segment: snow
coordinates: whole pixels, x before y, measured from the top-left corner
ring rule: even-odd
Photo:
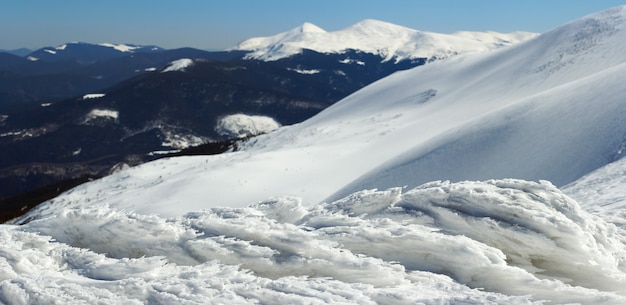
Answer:
[[[165,138],[161,145],[165,147],[172,147],[177,149],[177,151],[194,146],[197,146],[208,142],[209,139],[189,133],[178,133],[173,131],[166,128],[160,129]]]
[[[216,130],[220,135],[231,138],[243,138],[271,132],[279,128],[280,124],[270,117],[256,115],[234,114],[225,116],[219,119],[216,128]]]
[[[563,192],[575,199],[579,202],[581,206],[593,214],[601,217],[608,222],[615,224],[621,230],[623,242],[626,243],[626,158],[621,159],[596,170],[570,184],[563,187]]]
[[[273,196],[292,195],[300,197],[308,205],[334,200],[364,189],[384,189],[400,186],[414,187],[433,180],[484,180],[496,178],[516,178],[534,181],[547,180],[561,187],[614,160],[624,141],[626,130],[623,80],[626,76],[626,65],[623,53],[626,32],[620,29],[623,12],[619,8],[608,16],[592,15],[562,26],[531,40],[487,53],[456,57],[394,74],[355,93],[301,124],[283,127],[271,133],[251,140],[239,151],[218,156],[202,156],[164,160],[146,164],[88,187],[88,197],[80,199],[94,203],[105,201],[94,197],[99,192],[110,193],[105,202],[116,208],[175,217],[181,213],[208,207],[202,200],[210,194],[213,206],[241,207]],[[143,197],[130,199],[129,195],[144,185],[153,185],[150,193],[141,191]],[[122,182],[129,188],[127,192],[116,193],[109,187]],[[165,172],[171,179],[160,181]]]
[[[171,154],[180,152],[182,150],[177,149],[175,150],[169,150],[153,151],[148,153],[147,155],[150,156],[155,156]]]
[[[32,56],[28,56],[27,59],[27,60],[35,62],[33,61],[37,61],[41,59]]]
[[[453,35],[482,42],[493,45],[508,45],[515,44],[535,37],[539,34],[535,33],[524,32],[520,31],[508,33],[505,34],[492,31],[483,32],[462,31],[451,34]]]
[[[162,73],[176,71],[183,71],[194,63],[192,59],[184,58],[171,62],[162,72]]]
[[[243,208],[213,208],[170,219],[121,211],[102,205],[78,207],[66,202],[56,202],[65,209],[55,210],[52,206],[40,208],[35,219],[19,227],[7,225],[0,226],[3,244],[0,266],[0,301],[17,304],[22,299],[38,304],[63,297],[70,301],[99,300],[115,303],[136,302],[219,303],[229,299],[231,303],[290,303],[294,302],[376,304],[392,302],[396,304],[485,303],[527,304],[544,300],[593,304],[619,304],[626,301],[625,245],[619,240],[614,226],[588,213],[548,182],[539,183],[508,179],[460,183],[434,182],[409,190],[362,191],[332,203],[306,207],[296,197],[278,197]]]
[[[564,187],[564,191],[570,196],[577,199],[584,207],[591,209],[622,210],[626,210],[626,188],[622,187],[626,185],[626,159],[620,159],[601,168]]]
[[[365,62],[359,60],[355,60],[348,58],[347,58],[340,61],[339,62],[344,64],[355,63],[359,65],[365,65]]]
[[[85,100],[90,99],[94,99],[103,97],[107,94],[97,93],[93,93],[91,94],[85,94],[82,99]]]
[[[104,118],[108,119],[117,120],[119,116],[119,112],[115,110],[105,109],[92,109],[89,113],[85,115],[85,117],[84,121],[87,122],[91,121],[98,118]]]
[[[121,52],[131,52],[141,47],[122,44],[102,43],[98,45],[112,48]]]
[[[300,74],[311,75],[315,74],[320,73],[320,70],[318,69],[296,69],[288,68],[289,71],[293,71]]]
[[[292,30],[272,36],[252,38],[239,43],[233,50],[239,50],[252,51],[247,56],[251,58],[273,61],[299,53],[304,49],[308,49],[323,53],[342,53],[349,49],[354,49],[383,56],[387,60],[393,60],[424,58],[431,59],[446,58],[453,55],[487,51],[505,45],[513,44],[537,36],[533,33],[517,32],[506,34],[493,32],[477,33],[466,32],[450,35],[420,31],[381,21],[368,19],[355,24],[343,30],[328,32],[310,23],[306,23]]]
[[[573,21],[530,40],[486,53],[459,56],[394,74],[355,93],[301,124],[283,127],[244,142],[238,151],[212,156],[190,156],[156,160],[77,187],[41,205],[13,223],[0,226],[0,303],[15,304],[77,303],[288,304],[626,304],[626,161],[623,157],[626,131],[624,95],[626,32],[626,5]],[[254,128],[259,120],[226,119],[233,133]],[[322,36],[321,29],[306,25],[299,31]]]
[[[1,137],[14,136],[18,136],[22,134],[24,132],[20,131],[12,131],[10,132],[1,133],[0,136]]]
[[[96,45],[102,47],[112,48],[120,52],[127,53],[131,53],[138,49],[142,47],[140,46],[123,44],[105,43],[101,43]],[[66,44],[60,45],[52,49],[44,49],[42,50],[51,54],[57,54],[57,51],[62,51],[66,50],[68,46],[73,45],[87,45],[88,43],[74,41]],[[158,48],[154,48],[151,50],[158,50]]]

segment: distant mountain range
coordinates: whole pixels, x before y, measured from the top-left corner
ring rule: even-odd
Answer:
[[[299,54],[304,50],[311,50],[322,53],[332,53],[339,54],[349,50],[359,50],[363,52],[378,55],[386,61],[391,60],[395,61],[425,59],[429,61],[446,58],[455,55],[487,51],[504,46],[513,44],[535,37],[537,33],[517,32],[505,34],[494,32],[459,32],[452,35],[420,31],[381,21],[368,19],[357,23],[343,30],[328,32],[313,24],[306,23],[289,31],[268,37],[251,38],[240,43],[229,50],[239,50],[250,51],[245,57],[266,60],[275,60]]]
[[[31,53],[32,51],[32,50],[25,48],[20,48],[16,49],[6,50],[0,49],[0,53],[6,53],[18,56],[25,56]]]
[[[237,113],[270,117],[282,126],[301,122],[361,88],[397,71],[408,69],[450,56],[483,51],[510,44],[533,34],[468,34],[471,38],[420,32],[369,19],[343,31],[325,34],[310,24],[270,38],[251,39],[228,51],[210,52],[189,48],[166,50],[154,46],[72,43],[39,49],[22,57],[0,52],[0,192],[0,196],[11,196],[62,180],[107,175],[114,166],[122,163],[134,165],[193,146],[230,140],[216,129],[220,118]],[[328,49],[319,49],[325,39],[337,39],[341,39]],[[393,44],[393,53],[383,47],[386,35]],[[307,39],[311,48],[293,46],[294,41],[304,45]],[[393,38],[397,36],[403,37],[401,47]],[[279,56],[273,50],[282,49]]]
[[[75,42],[61,45],[53,48],[49,47],[42,48],[31,53],[26,58],[31,61],[37,61],[41,60],[50,62],[71,61],[84,65],[89,65],[101,61],[124,56],[127,54],[152,53],[165,51],[159,47],[153,46],[142,46],[122,44],[113,44],[105,43],[96,45],[87,43]]]
[[[156,47],[144,47],[125,45],[103,44],[98,45],[82,43],[70,43],[54,48],[48,47],[37,50],[22,57],[7,53],[0,53],[0,110],[5,112],[23,109],[26,105],[50,103],[105,89],[122,81],[139,75],[143,73],[156,70],[170,62],[184,57],[199,58],[210,60],[224,60],[241,57],[244,52],[210,52],[189,48],[166,50]]]

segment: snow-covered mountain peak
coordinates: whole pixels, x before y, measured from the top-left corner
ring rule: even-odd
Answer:
[[[314,24],[307,22],[305,22],[299,27],[295,29],[294,30],[301,33],[326,33],[326,31]]]
[[[624,24],[626,17],[626,6],[620,6],[583,17],[558,27],[541,35],[527,47],[535,52],[535,56],[527,59],[525,63],[520,63],[520,67],[525,64],[527,72],[538,73],[548,77],[559,77],[561,81],[570,80],[591,75],[593,71],[600,71],[618,66],[624,63],[623,52],[626,35]],[[562,72],[557,74],[558,70]]]
[[[594,18],[603,19],[610,23],[616,24],[622,24],[624,19],[624,15],[626,14],[626,5],[619,5],[614,7],[598,12],[590,14],[586,17],[590,18]]]
[[[269,46],[273,46],[274,49],[280,49],[286,42],[297,41],[301,41],[310,39],[314,36],[326,33],[326,31],[311,23],[306,22],[300,26],[285,32],[277,34],[272,36],[251,38],[240,42],[237,46],[231,49],[242,50],[261,50]]]
[[[583,46],[595,45],[594,43],[607,37],[620,32],[624,30],[624,25],[626,17],[626,5],[622,5],[605,10],[597,13],[591,14],[563,25],[554,29],[547,33],[554,33],[551,35],[559,35],[573,42],[575,47],[581,47],[577,44],[582,42]]]
[[[352,32],[373,33],[380,33],[392,35],[400,33],[414,33],[418,32],[417,30],[387,22],[379,20],[373,19],[364,19],[344,29],[344,31]]]
[[[565,24],[550,31],[543,35],[545,39],[552,39],[556,40],[550,45],[556,47],[561,48],[561,52],[574,55],[600,45],[606,41],[615,40],[607,38],[617,35],[623,36],[624,34],[626,15],[626,5],[611,8],[597,13],[591,14]]]
[[[322,53],[342,53],[350,49],[380,55],[386,60],[394,59],[421,59],[445,58],[453,55],[487,51],[505,45],[509,45],[534,36],[531,32],[522,36],[518,31],[510,37],[506,34],[491,32],[484,33],[482,39],[477,39],[477,35],[452,35],[424,32],[378,20],[367,19],[341,30],[329,32],[307,23],[290,31],[267,37],[260,37],[248,39],[231,49],[249,51],[248,58],[267,60],[276,60],[300,53],[303,49],[307,49]],[[492,36],[499,37],[487,39]]]

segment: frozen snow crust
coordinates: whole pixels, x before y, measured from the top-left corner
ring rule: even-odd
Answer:
[[[460,183],[432,182],[407,191],[398,188],[362,191],[332,203],[305,207],[296,197],[279,197],[242,208],[214,208],[169,219],[114,210],[104,206],[85,206],[69,202],[41,207],[30,222],[22,226],[0,226],[3,243],[0,259],[0,302],[8,304],[43,304],[61,300],[72,303],[109,302],[115,304],[174,303],[189,304],[254,304],[258,303],[305,304],[341,303],[368,304],[449,304],[528,304],[548,299],[557,303],[618,304],[626,303],[626,248],[620,240],[615,226],[585,212],[572,200],[548,182],[539,183],[508,179]]]

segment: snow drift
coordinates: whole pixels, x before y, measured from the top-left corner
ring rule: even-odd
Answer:
[[[362,191],[332,203],[305,207],[297,197],[282,197],[260,202],[247,208],[213,208],[170,219],[124,212],[100,205],[77,207],[61,203],[47,208],[64,207],[54,210],[39,209],[37,219],[23,219],[25,226],[0,226],[0,234],[5,242],[0,259],[0,301],[8,303],[41,303],[62,298],[70,302],[106,301],[115,303],[138,302],[238,303],[303,303],[414,304],[418,302],[433,304],[464,302],[469,304],[502,303],[526,304],[537,301],[619,304],[626,301],[626,250],[614,226],[585,212],[573,201],[548,182],[536,183],[510,179],[459,183],[433,182],[408,191],[397,188],[381,191]]]

